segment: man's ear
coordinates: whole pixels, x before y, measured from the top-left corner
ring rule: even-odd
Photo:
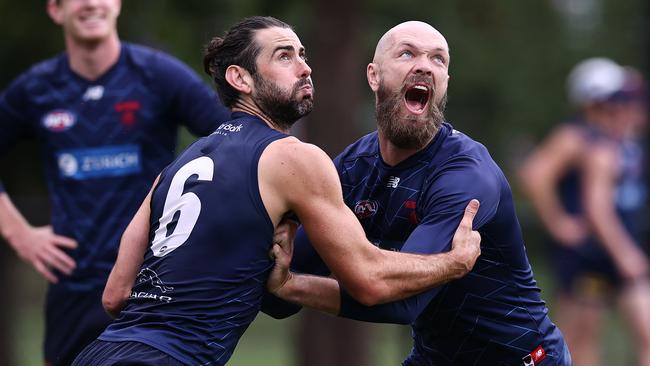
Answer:
[[[252,77],[248,71],[240,66],[236,65],[231,65],[226,69],[225,76],[226,80],[234,89],[243,94],[251,94],[253,89],[253,81]]]
[[[56,24],[61,25],[63,22],[63,11],[60,5],[61,4],[58,4],[56,0],[48,0],[46,5],[46,9],[48,14],[50,17]]]
[[[377,92],[379,88],[380,81],[379,68],[378,64],[374,63],[370,63],[367,67],[367,77],[368,83],[371,88],[373,92]]]

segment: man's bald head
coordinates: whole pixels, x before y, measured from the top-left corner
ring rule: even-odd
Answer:
[[[387,31],[380,39],[377,44],[373,59],[373,63],[379,63],[388,50],[389,50],[398,42],[406,36],[425,37],[441,39],[448,52],[448,46],[445,38],[440,32],[430,25],[424,22],[418,21],[408,21],[399,24]]]
[[[416,21],[408,21],[393,27],[382,36],[377,45],[373,61],[367,67],[368,82],[376,97],[376,116],[380,138],[401,149],[419,150],[428,144],[437,132],[444,119],[444,114],[449,76],[448,72],[449,62],[449,49],[446,39],[437,30],[427,23]]]

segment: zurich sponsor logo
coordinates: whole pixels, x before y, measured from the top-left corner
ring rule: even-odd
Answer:
[[[378,203],[373,200],[362,200],[355,203],[354,213],[359,219],[363,219],[374,215],[377,211],[378,207]]]
[[[43,118],[42,122],[44,127],[51,131],[55,132],[59,132],[67,130],[75,124],[76,120],[75,116],[71,112],[64,110],[55,110],[46,114]]]
[[[57,160],[61,178],[70,179],[81,180],[91,178],[99,177],[122,176],[135,174],[141,172],[141,160],[140,147],[137,145],[121,145],[117,146],[107,146],[95,148],[77,149],[72,149],[61,151],[57,154]]]

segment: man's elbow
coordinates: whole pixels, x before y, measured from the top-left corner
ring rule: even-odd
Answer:
[[[366,282],[368,283],[357,284],[348,289],[349,294],[361,304],[368,307],[384,303],[390,301],[388,289],[377,281]]]
[[[104,309],[111,317],[115,318],[118,316],[122,309],[127,298],[118,295],[115,291],[105,290],[102,297],[102,305]]]

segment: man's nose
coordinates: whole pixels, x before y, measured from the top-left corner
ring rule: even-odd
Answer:
[[[432,75],[433,71],[432,65],[430,59],[424,55],[421,56],[417,58],[416,63],[413,70],[416,74],[423,74],[428,76]]]
[[[310,77],[312,70],[306,62],[305,60],[301,59],[300,58],[299,65],[299,76],[302,78]]]

